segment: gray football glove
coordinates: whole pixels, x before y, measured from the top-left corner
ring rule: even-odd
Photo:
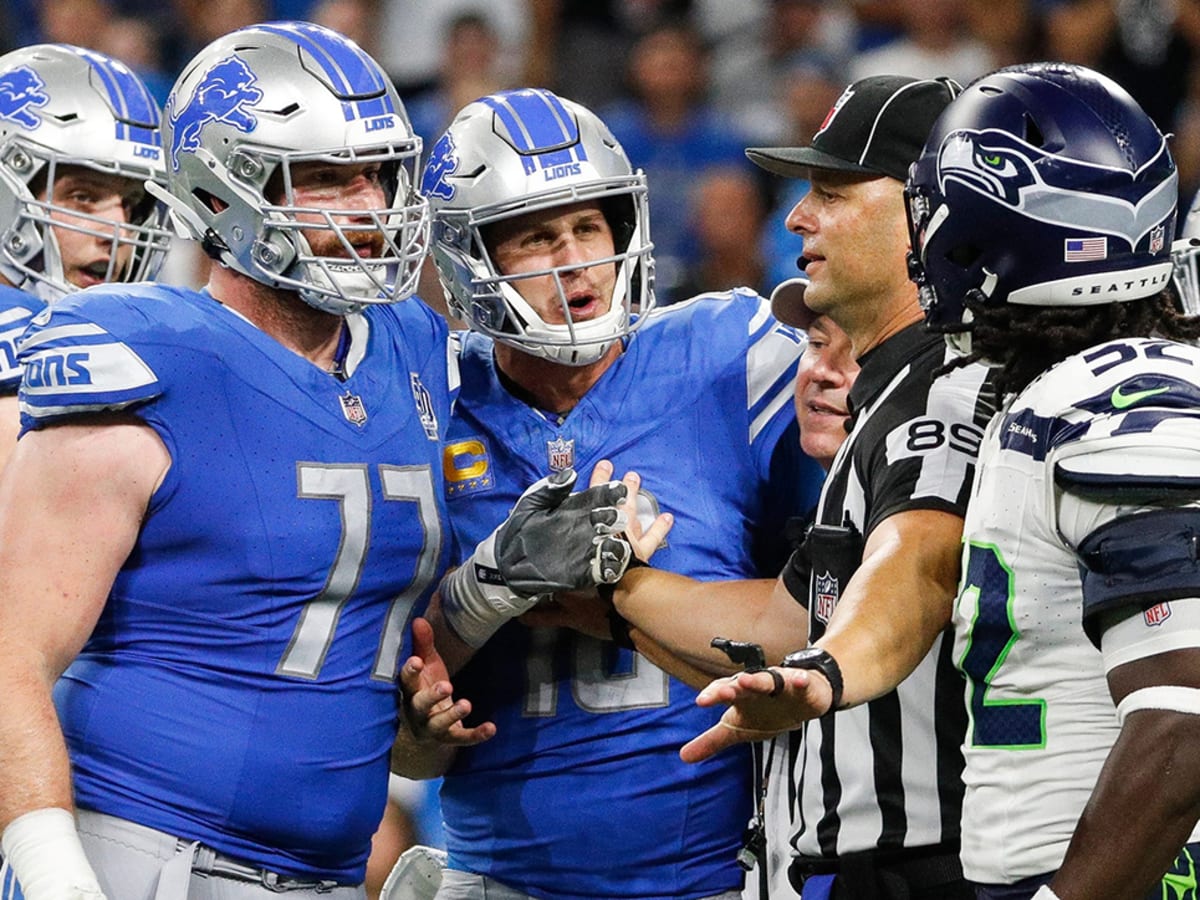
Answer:
[[[619,580],[633,554],[630,544],[620,535],[628,521],[619,506],[627,494],[624,483],[611,482],[571,494],[577,475],[571,468],[539,480],[522,494],[507,519],[475,549],[471,557],[444,579],[441,588],[443,614],[448,624],[467,645],[478,649],[504,622],[531,609],[541,598],[554,592],[586,588]]]

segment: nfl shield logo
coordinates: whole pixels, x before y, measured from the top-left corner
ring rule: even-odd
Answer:
[[[1159,225],[1152,230],[1150,234],[1150,239],[1149,252],[1154,253],[1163,249],[1165,242],[1165,226]]]
[[[827,571],[824,575],[818,575],[816,579],[814,597],[814,615],[821,623],[828,624],[839,597],[839,586],[836,578]]]
[[[417,372],[410,372],[410,383],[419,419],[429,440],[438,441],[438,424],[431,395],[422,383]]]
[[[560,437],[552,441],[547,441],[548,460],[551,471],[557,472],[574,466],[574,439],[566,440]]]
[[[1144,620],[1148,626],[1157,626],[1163,623],[1171,614],[1170,606],[1168,602],[1163,602],[1144,610]]]
[[[361,397],[350,394],[347,390],[347,393],[339,397],[340,403],[345,417],[350,423],[360,427],[366,422],[367,416]]]

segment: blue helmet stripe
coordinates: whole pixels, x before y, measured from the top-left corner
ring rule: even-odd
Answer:
[[[157,105],[142,82],[124,65],[94,52],[82,49],[78,51],[89,63],[105,90],[117,116],[116,137],[145,144],[158,145],[160,141],[157,129],[160,119]]]
[[[578,127],[557,98],[546,91],[534,89],[506,92],[483,98],[483,102],[492,108],[504,124],[515,147],[522,153],[534,153],[554,149],[561,149],[579,142]]]
[[[301,22],[267,24],[259,26],[262,30],[291,39],[313,56],[327,76],[337,92],[346,97],[383,94],[366,100],[343,103],[345,120],[395,112],[394,104],[387,90],[388,86],[384,76],[374,61],[361,49],[324,28]]]

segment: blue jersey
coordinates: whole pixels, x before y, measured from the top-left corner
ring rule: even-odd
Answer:
[[[45,307],[45,303],[32,294],[7,285],[0,285],[0,395],[12,395],[17,393],[21,376],[21,368],[17,359],[17,343],[32,318]]]
[[[451,867],[481,873],[541,898],[691,898],[740,887],[743,878],[734,856],[750,811],[752,769],[748,748],[725,753],[701,765],[685,765],[677,758],[680,745],[715,722],[719,712],[694,706],[695,692],[632,652],[567,630],[534,629],[510,622],[488,642],[456,678],[456,691],[473,702],[476,718],[496,721],[495,739],[460,751],[444,781],[442,797]],[[667,545],[654,556],[654,565],[703,579],[732,579],[776,574],[753,562],[757,531],[780,533],[784,507],[800,510],[805,502],[779,503],[803,482],[796,469],[799,453],[792,398],[802,336],[772,319],[762,298],[742,293],[700,299],[657,311],[627,344],[625,351],[566,417],[546,415],[511,396],[496,376],[490,340],[474,333],[463,335],[460,365],[463,381],[445,452],[451,522],[460,545],[471,548],[501,521],[524,487],[556,468],[572,463],[585,479],[598,459],[611,458],[618,474],[636,468],[662,509],[677,517]]]
[[[94,633],[56,687],[55,700],[72,759],[77,804],[205,844],[250,863],[295,876],[359,882],[386,797],[389,752],[398,720],[395,680],[407,619],[428,597],[449,556],[440,447],[451,405],[444,322],[418,300],[372,309],[351,320],[350,376],[339,382],[203,293],[149,285],[88,290],[55,304],[29,328],[20,353],[26,368],[20,394],[24,428],[37,428],[97,410],[129,409],[157,432],[171,455],[171,467],[153,496],[135,547],[120,571]]]

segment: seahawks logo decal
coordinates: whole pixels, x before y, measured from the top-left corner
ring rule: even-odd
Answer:
[[[1176,202],[1177,176],[1147,188],[1133,173],[1117,168],[1108,169],[1117,186],[1111,195],[1099,195],[1074,189],[1073,184],[1094,182],[1096,165],[1049,154],[1003,131],[991,129],[982,131],[961,130],[950,133],[943,142],[938,155],[939,187],[944,196],[949,182],[955,182],[1010,207],[1030,219],[1070,229],[1082,234],[1107,233],[1135,248],[1143,237],[1173,214]],[[1157,164],[1167,151],[1165,140],[1155,158],[1147,166]],[[1108,228],[1097,227],[1100,222],[1116,224]]]

